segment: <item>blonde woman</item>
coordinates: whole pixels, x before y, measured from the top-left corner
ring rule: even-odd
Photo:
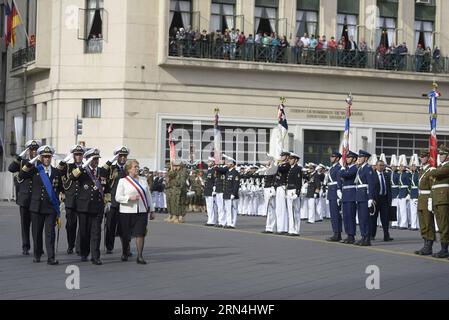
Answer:
[[[130,248],[130,244],[131,238],[136,238],[137,256],[137,264],[147,264],[142,255],[144,244],[144,240],[147,232],[148,214],[150,213],[150,219],[154,220],[154,208],[149,188],[146,179],[138,176],[139,170],[139,162],[135,160],[129,160],[125,166],[125,171],[127,176],[119,180],[115,200],[120,203],[119,226],[119,232],[122,243],[123,253],[121,257],[122,261],[127,261]]]

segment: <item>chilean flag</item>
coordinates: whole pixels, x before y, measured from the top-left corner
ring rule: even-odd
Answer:
[[[436,88],[435,90],[429,93],[428,96],[430,101],[429,106],[430,124],[431,130],[429,142],[430,150],[430,166],[435,167],[437,166],[438,148],[438,144],[436,132],[437,122],[437,101],[441,94]]]
[[[278,120],[279,128],[282,133],[283,137],[288,131],[288,124],[285,112],[285,107],[283,103],[281,103],[278,108]]]
[[[168,128],[169,141],[170,151],[170,162],[172,163],[176,160],[175,149],[175,145],[173,139],[173,124],[170,124]]]
[[[215,161],[217,164],[221,159],[221,148],[222,144],[221,133],[219,125],[219,110],[217,109],[215,110],[214,129],[214,151],[213,149]]]
[[[5,46],[7,49],[12,39],[12,11],[8,1],[4,1],[4,28],[5,32],[4,36]]]
[[[349,95],[346,100],[347,105],[346,112],[345,128],[344,135],[343,144],[342,157],[342,161],[343,165],[346,165],[346,160],[347,154],[349,151],[349,143],[350,125],[350,121],[352,105],[353,100],[351,95]]]

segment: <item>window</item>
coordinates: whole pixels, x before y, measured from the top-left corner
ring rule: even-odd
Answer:
[[[398,4],[398,0],[378,0],[377,5],[379,9],[379,16],[377,20],[376,42],[380,48],[382,45],[387,48],[396,43],[397,35],[397,26]]]
[[[352,36],[357,43],[358,39],[358,28],[359,4],[359,0],[338,0],[337,28],[336,38],[339,39],[344,36],[347,41],[351,36]]]
[[[433,38],[435,21],[436,12],[435,1],[431,0],[428,4],[418,3],[415,4],[415,46],[417,47],[419,43],[424,48],[430,47],[432,50],[434,45],[434,36]]]
[[[170,0],[170,35],[175,36],[177,31],[181,28],[187,29],[187,28],[191,27],[192,13],[192,8],[191,1],[184,1]]]
[[[304,130],[304,163],[312,162],[317,164],[321,163],[325,164],[329,162],[329,157],[333,150],[338,150],[340,145],[341,137],[341,133],[337,131],[330,131],[308,130]]]
[[[5,8],[3,3],[1,4],[0,5],[0,37],[3,38],[5,34],[5,20],[4,22],[5,16]]]
[[[240,126],[230,126],[220,125],[222,137],[222,153],[234,158],[238,164],[251,164],[260,163],[267,160],[266,155],[269,151],[270,132],[271,128]],[[173,138],[175,145],[175,154],[176,158],[184,161],[199,160],[206,162],[209,156],[213,156],[213,150],[214,132],[212,124],[208,125],[199,123],[189,124],[173,122]],[[170,123],[165,123],[165,149],[163,153],[163,163],[168,163],[170,158],[169,138],[167,133]]]
[[[235,0],[213,0],[211,10],[211,20],[210,31],[214,32],[218,30],[223,32],[227,29],[231,29],[236,27],[235,24]]]
[[[43,102],[41,106],[42,110],[41,108],[41,120],[43,121],[47,120],[47,102]]]
[[[101,99],[84,99],[83,102],[82,118],[101,118]]]
[[[85,17],[86,25],[86,53],[101,53],[103,48],[103,27],[104,11],[103,6],[104,4],[104,0],[87,0],[86,19]]]
[[[405,154],[409,160],[413,154],[418,154],[421,149],[429,149],[429,134],[411,134],[389,133],[382,133],[380,132],[376,134],[376,154],[379,155],[385,153],[388,163],[390,163],[392,154],[399,156]],[[445,144],[449,143],[449,136],[438,136],[438,144]]]
[[[319,18],[319,0],[297,0],[296,25],[296,36],[301,37],[307,32],[309,37],[313,35],[318,37],[319,30],[318,26]]]
[[[256,0],[255,5],[256,3],[255,10],[255,22],[254,24],[256,33],[260,33],[260,32],[269,34],[277,32],[277,20],[278,0]]]

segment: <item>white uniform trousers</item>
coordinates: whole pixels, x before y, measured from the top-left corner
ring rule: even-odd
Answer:
[[[407,209],[407,199],[405,198],[403,198],[398,200],[398,224],[399,228],[408,228]]]
[[[277,232],[282,233],[286,233],[288,230],[288,216],[286,202],[286,194],[285,187],[278,187],[276,190],[276,216]]]
[[[224,206],[223,193],[217,193],[215,202],[216,201],[218,217],[218,224],[221,226],[225,226],[226,224],[226,219],[225,210]]]
[[[207,224],[212,225],[216,225],[218,222],[218,217],[215,204],[215,200],[214,196],[207,196],[209,197],[205,197],[206,202],[207,214],[208,217]]]
[[[321,221],[323,220],[324,212],[324,203],[322,203],[326,200],[322,198],[320,192],[320,196],[317,200],[316,209],[316,219],[317,221]]]
[[[266,217],[265,203],[264,198],[264,192],[263,188],[260,192],[259,190],[258,203],[258,209],[257,207],[258,216],[261,216]]]
[[[288,221],[288,233],[291,234],[299,235],[300,233],[300,226],[301,222],[300,217],[300,199],[299,197],[295,199],[287,198]]]
[[[393,227],[398,227],[399,216],[399,212],[398,201],[400,201],[396,198],[392,200],[392,207],[396,207],[397,209],[397,221],[393,221],[391,225]]]
[[[316,202],[317,202],[315,198],[306,198],[307,205],[307,209],[306,209],[308,216],[308,222],[311,223],[315,223],[316,213]]]
[[[273,232],[277,231],[276,228],[276,198],[274,195],[270,197],[270,189],[272,188],[265,188],[264,191],[264,210],[265,214],[267,217],[265,230],[269,232]]]
[[[323,200],[325,201],[325,218],[330,219],[331,217],[330,213],[330,209],[329,200],[325,200],[327,199]]]
[[[235,229],[237,219],[238,205],[238,199],[230,200],[232,199],[226,199],[225,201],[224,199],[226,218],[226,222],[225,226],[234,227]]]
[[[151,194],[152,198],[152,200],[154,208],[159,208],[156,206],[157,200],[156,200],[157,198],[157,192],[153,191]]]
[[[242,215],[249,215],[250,213],[250,209],[251,197],[250,193],[246,193],[246,195],[244,197],[242,212]]]
[[[303,196],[299,197],[301,198],[300,203],[301,203],[300,214],[301,220],[305,220],[308,219],[307,204],[307,198],[306,198]]]
[[[417,208],[418,200],[416,199],[412,199],[409,201],[410,213],[410,220],[411,228],[414,229],[419,229],[419,221],[417,213]]]

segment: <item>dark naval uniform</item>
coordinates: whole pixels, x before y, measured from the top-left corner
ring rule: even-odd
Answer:
[[[286,203],[286,189],[288,173],[290,170],[291,165],[287,162],[288,163],[283,163],[279,165],[275,180],[276,194],[276,224],[277,232],[281,234],[288,234],[288,213]]]
[[[356,196],[357,212],[359,223],[360,230],[362,238],[357,244],[363,246],[371,246],[370,235],[369,219],[370,215],[368,202],[374,200],[374,188],[373,171],[371,166],[367,163],[358,168],[358,170],[355,182],[356,182]],[[360,155],[364,155],[361,152]],[[367,156],[370,157],[371,155]]]
[[[8,166],[8,171],[14,174],[14,182],[16,190],[16,204],[19,206],[21,222],[22,248],[24,255],[28,255],[28,253],[31,248],[30,234],[31,224],[31,214],[29,208],[32,192],[32,178],[19,178],[19,173],[21,169],[26,165],[27,161],[18,156],[16,156],[13,162]]]
[[[341,181],[340,176],[341,166],[338,162],[331,167],[327,176],[327,199],[329,202],[329,207],[331,218],[331,223],[334,236],[328,239],[329,241],[336,242],[341,241],[342,225],[341,207],[341,203],[339,203],[338,190],[341,190]]]
[[[215,168],[213,167],[209,167],[206,174],[206,177],[204,189],[204,197],[206,202],[206,206],[208,219],[206,225],[211,226],[216,225],[218,221],[217,218],[217,213],[215,209],[213,191],[214,193],[215,177]]]
[[[55,241],[56,237],[55,228],[58,214],[56,210],[52,205],[50,198],[44,185],[37,167],[27,163],[22,169],[19,175],[20,179],[32,179],[32,193],[30,201],[29,209],[31,213],[33,241],[34,261],[39,263],[43,252],[43,233],[45,228],[45,241],[48,263],[52,265],[59,263],[55,260]],[[48,168],[44,168],[56,196],[63,192],[61,176],[59,170],[54,167],[50,166]],[[37,165],[41,165],[39,162]]]
[[[223,198],[225,202],[226,223],[225,227],[231,228],[235,228],[238,209],[237,207],[237,201],[239,198],[240,176],[239,172],[235,168],[231,168],[226,174],[226,178],[224,183],[223,192]]]
[[[300,206],[299,197],[301,192],[302,184],[302,167],[296,163],[294,166],[291,166],[287,176],[287,194],[288,198],[287,202],[288,220],[288,234],[292,236],[298,236],[300,233]]]
[[[345,230],[347,237],[343,242],[349,244],[355,244],[356,226],[356,188],[355,181],[357,174],[358,169],[356,165],[352,165],[347,168],[343,167],[340,172],[341,179],[343,211],[343,222]]]

